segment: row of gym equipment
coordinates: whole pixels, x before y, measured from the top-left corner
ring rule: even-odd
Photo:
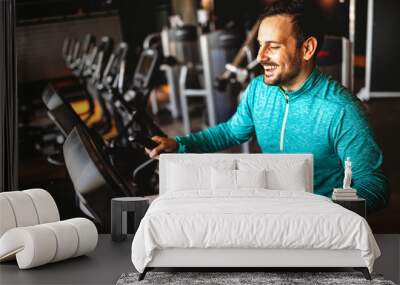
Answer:
[[[226,96],[228,88],[216,88],[215,78],[224,71],[224,67],[236,54],[240,42],[232,32],[220,31],[200,36],[200,44],[198,49],[198,29],[193,26],[184,26],[149,35],[144,42],[142,51],[132,75],[127,75],[127,65],[128,45],[123,42],[114,44],[112,39],[106,36],[97,41],[94,36],[89,34],[83,39],[66,38],[63,45],[62,55],[66,66],[77,79],[78,84],[71,86],[60,84],[49,84],[45,89],[42,96],[48,115],[60,132],[58,139],[59,148],[46,153],[48,161],[54,164],[65,164],[75,189],[79,208],[87,215],[96,221],[102,231],[109,232],[110,208],[110,199],[114,197],[158,194],[157,160],[151,159],[145,154],[144,147],[150,148],[154,147],[154,143],[150,138],[155,135],[165,136],[164,132],[153,122],[153,115],[157,114],[159,107],[154,97],[150,99],[151,90],[156,87],[160,73],[164,75],[170,90],[170,101],[162,108],[167,108],[174,119],[184,118],[185,126],[189,126],[189,97],[197,96],[204,97],[208,111],[206,120],[209,125],[225,120],[232,114],[237,103],[228,102],[235,96]],[[213,99],[216,90],[225,102]],[[215,106],[220,108],[217,113]],[[147,112],[150,104],[150,114]]]
[[[39,147],[50,163],[65,166],[74,186],[77,204],[80,210],[95,221],[101,232],[110,232],[110,199],[116,197],[157,195],[158,191],[158,160],[148,158],[143,148],[153,148],[156,144],[151,139],[152,135],[167,136],[155,121],[161,108],[168,110],[173,120],[182,121],[185,135],[192,131],[191,117],[193,104],[202,104],[205,125],[210,126],[226,121],[234,112],[244,89],[252,78],[260,73],[256,58],[257,48],[255,44],[257,25],[253,26],[244,40],[237,37],[233,31],[223,30],[203,32],[197,26],[179,25],[146,36],[136,65],[133,69],[128,61],[129,45],[124,42],[115,43],[109,35],[98,39],[88,33],[83,39],[65,38],[63,45],[62,54],[66,66],[76,79],[73,84],[61,84],[49,83],[41,95],[48,115],[56,127],[54,147]],[[318,65],[351,89],[351,47],[346,39],[328,37],[318,59]],[[152,92],[160,83],[160,78],[168,84],[169,101],[161,106]],[[242,152],[249,152],[249,143],[242,145]]]

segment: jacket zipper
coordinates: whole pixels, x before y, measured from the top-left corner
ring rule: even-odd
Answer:
[[[287,119],[289,107],[289,97],[283,89],[280,89],[283,94],[285,98],[285,101],[286,103],[284,116],[281,129],[280,138],[280,152],[283,152],[284,142],[284,136]]]

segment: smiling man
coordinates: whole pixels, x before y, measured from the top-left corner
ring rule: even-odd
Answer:
[[[160,144],[149,153],[151,157],[157,156],[161,151],[172,152],[213,152],[246,142],[255,132],[259,146],[264,153],[312,153],[314,157],[314,193],[330,197],[334,188],[340,188],[343,180],[344,164],[346,157],[351,157],[353,169],[353,188],[357,189],[359,196],[366,199],[368,210],[376,210],[384,207],[388,200],[386,181],[381,168],[383,160],[381,151],[375,141],[360,102],[341,85],[327,76],[319,72],[315,64],[316,55],[323,41],[323,19],[318,6],[311,0],[280,0],[273,3],[261,17],[258,35],[259,50],[257,59],[264,69],[264,74],[251,81],[245,92],[236,112],[229,121],[196,133],[185,136],[179,136],[174,139],[157,137],[152,139]]]

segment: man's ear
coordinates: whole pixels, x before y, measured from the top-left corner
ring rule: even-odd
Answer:
[[[316,51],[318,43],[316,38],[312,36],[311,36],[304,41],[303,46],[303,59],[307,61],[313,58],[314,55]]]

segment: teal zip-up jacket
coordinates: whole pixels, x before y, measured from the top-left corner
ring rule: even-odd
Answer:
[[[330,197],[334,188],[342,188],[344,172],[344,162],[347,157],[351,157],[352,165],[352,187],[357,189],[358,196],[366,199],[368,210],[376,210],[386,206],[388,199],[387,182],[381,168],[383,161],[382,153],[375,141],[364,112],[360,102],[341,85],[327,76],[314,69],[301,88],[292,92],[286,92],[278,86],[266,85],[263,81],[263,75],[259,76],[252,80],[247,88],[235,113],[228,121],[196,133],[176,137],[179,153],[189,152],[206,153],[219,151],[246,142],[255,133],[260,147],[263,153],[312,153],[314,157],[314,193]]]

